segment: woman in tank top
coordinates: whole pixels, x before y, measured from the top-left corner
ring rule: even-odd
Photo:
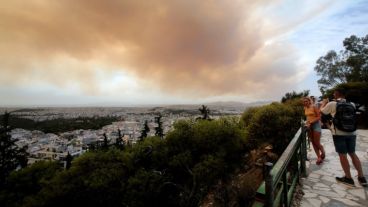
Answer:
[[[325,157],[325,152],[323,146],[322,146],[320,141],[321,133],[320,114],[319,109],[315,106],[313,102],[309,97],[304,97],[306,98],[303,98],[304,111],[307,121],[306,120],[306,125],[308,129],[308,136],[310,139],[312,143],[315,152],[317,156],[317,159],[316,164],[319,165],[322,163]]]

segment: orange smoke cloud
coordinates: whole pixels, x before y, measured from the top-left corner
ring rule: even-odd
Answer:
[[[208,0],[204,1],[188,0],[184,1],[160,0],[153,1],[119,0],[102,1],[98,0],[28,1],[13,0],[1,3],[0,10],[0,53],[1,81],[14,84],[29,84],[33,81],[46,81],[61,87],[76,82],[81,88],[90,93],[99,90],[93,85],[97,78],[93,73],[93,67],[118,68],[134,75],[148,85],[157,87],[166,93],[201,96],[249,94],[251,96],[265,95],[286,88],[293,83],[292,78],[297,76],[296,56],[290,56],[294,51],[292,47],[287,45],[264,45],[265,40],[271,36],[268,28],[266,33],[259,10],[266,1],[243,1]]]

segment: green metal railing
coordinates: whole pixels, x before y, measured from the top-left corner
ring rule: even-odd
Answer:
[[[287,207],[290,206],[295,188],[297,183],[302,175],[304,178],[306,175],[306,164],[305,164],[307,155],[306,146],[306,129],[302,126],[297,132],[279,159],[274,165],[268,162],[264,164],[264,181],[258,189],[255,198],[255,202],[253,203],[253,207],[260,207],[265,206],[272,207],[283,206]]]

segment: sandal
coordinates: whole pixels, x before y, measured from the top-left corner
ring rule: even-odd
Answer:
[[[316,162],[317,166],[318,165],[322,164],[323,160],[320,158],[318,158]]]
[[[321,155],[321,159],[324,160],[325,158],[325,153],[324,151]]]

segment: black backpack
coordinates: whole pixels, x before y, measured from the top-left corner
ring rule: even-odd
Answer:
[[[352,132],[356,131],[357,127],[356,118],[356,110],[353,104],[349,102],[337,102],[336,107],[336,113],[333,119],[333,123],[335,127],[342,131],[348,132]]]

